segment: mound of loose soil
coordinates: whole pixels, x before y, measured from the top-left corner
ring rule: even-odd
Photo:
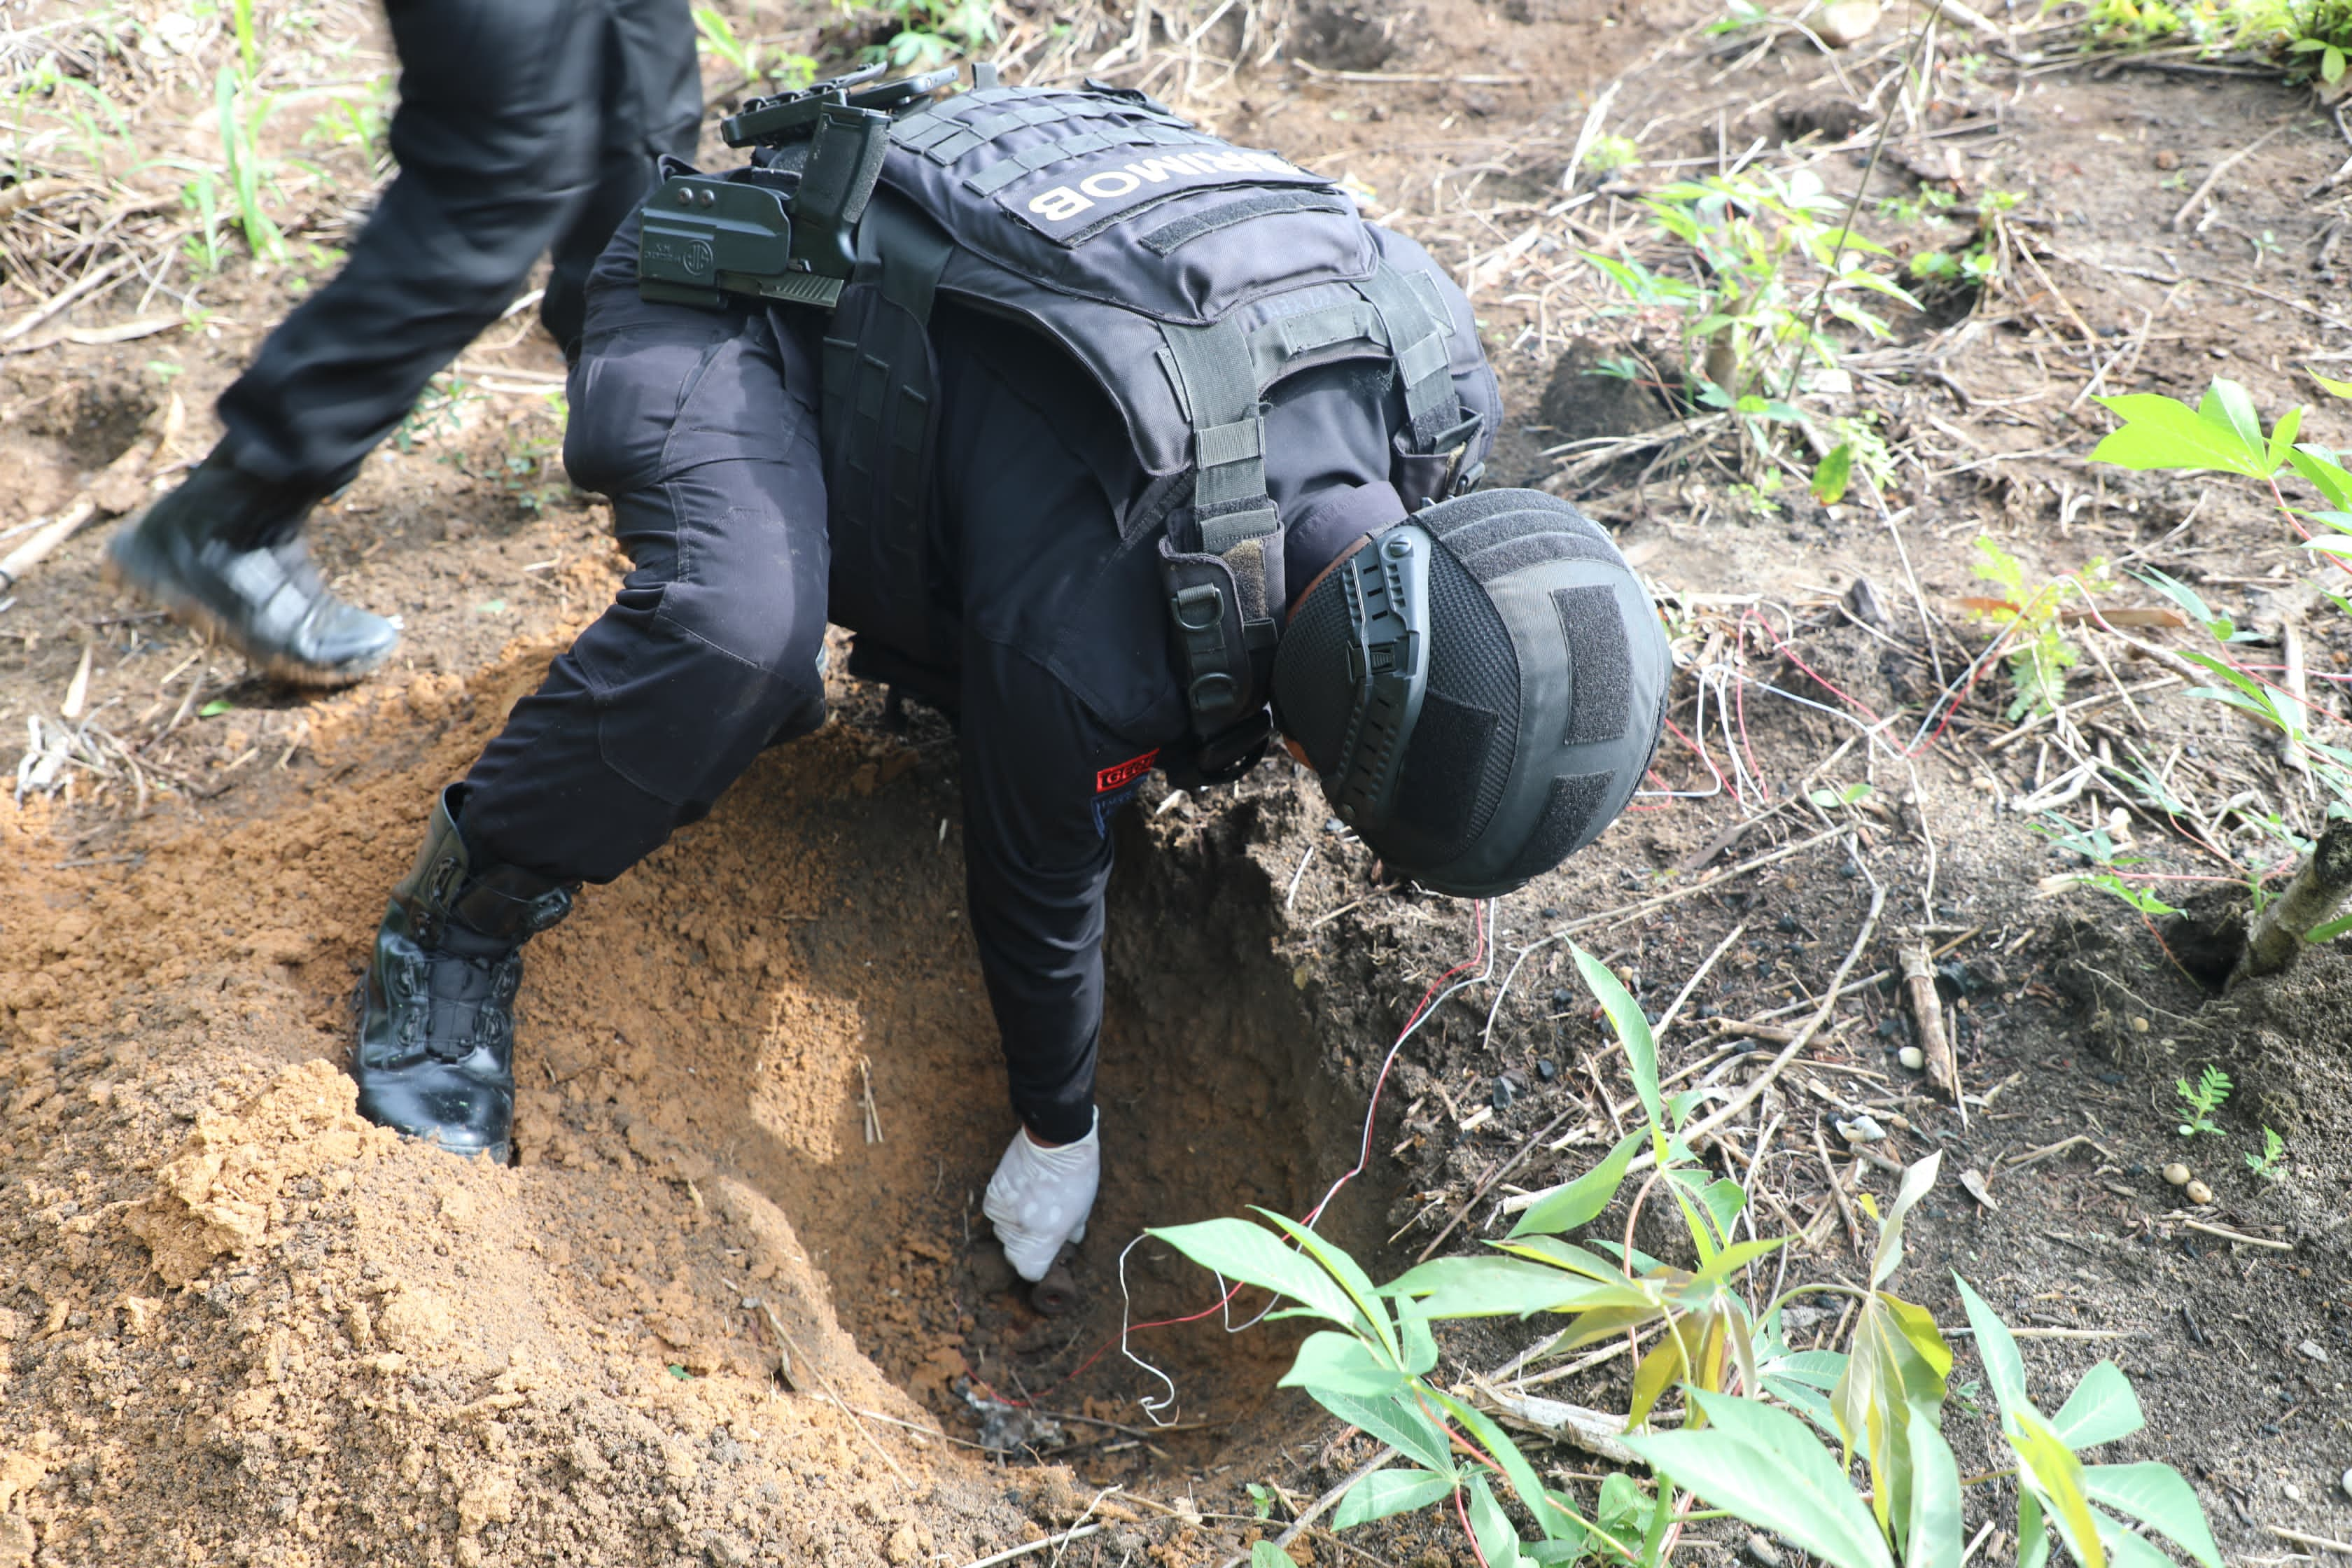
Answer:
[[[812,984],[784,923],[835,898],[824,863],[802,850],[710,831],[629,899],[601,901],[535,952],[520,1166],[505,1170],[411,1148],[356,1119],[341,1061],[345,1000],[383,892],[409,854],[420,802],[466,758],[550,651],[519,652],[469,683],[433,676],[314,719],[321,755],[310,796],[249,823],[150,823],[132,866],[56,872],[37,820],[0,822],[0,1006],[8,1021],[0,1226],[0,1562],[415,1562],[926,1561],[1003,1539],[1019,1519],[967,1468],[927,1464],[902,1430],[847,1415],[842,1403],[910,1422],[923,1414],[858,1355],[803,1243],[766,1192],[701,1153],[722,1119],[822,1164],[840,1155],[850,1013]],[[782,811],[789,795],[870,785],[877,766],[836,733],[761,772],[736,808],[747,821]],[[698,1085],[671,1031],[758,1043],[730,1079]],[[768,909],[703,945],[695,932],[719,910]],[[842,1237],[892,1259],[901,1236]],[[802,1393],[777,1385],[781,1331]],[[714,978],[760,976],[763,1005]],[[833,1046],[830,1079],[808,1061]]]

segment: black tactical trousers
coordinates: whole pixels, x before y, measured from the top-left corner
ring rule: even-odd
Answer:
[[[343,268],[271,332],[252,365],[219,399],[226,457],[257,479],[328,492],[344,481],[412,405],[425,384],[510,304],[539,257],[553,247],[553,269],[541,317],[568,353],[583,328],[584,280],[607,239],[644,195],[656,153],[693,153],[702,111],[694,30],[686,0],[385,0],[403,73],[389,142],[400,169],[354,244]]]
[[[461,830],[476,854],[562,881],[610,881],[709,810],[763,747],[816,729],[826,712],[819,656],[825,629],[830,555],[814,342],[761,314],[646,304],[636,296],[633,225],[625,226],[591,282],[588,328],[572,374],[565,462],[574,481],[612,497],[616,534],[635,564],[612,606],[556,661],[468,773],[458,807]],[[967,629],[961,661],[961,759],[971,918],[1004,1048],[1013,1107],[1026,1124],[1054,1142],[1081,1138],[1089,1127],[1102,1000],[1103,895],[1112,861],[1108,818],[1135,791],[1156,741],[1113,734],[1039,661]],[[964,539],[1001,538],[1011,521],[1117,533],[1099,480],[1076,449],[1076,422],[1041,414],[969,353],[946,353],[937,481],[948,520]]]

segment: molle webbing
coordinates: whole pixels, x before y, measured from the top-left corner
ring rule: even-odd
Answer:
[[[926,221],[887,201],[871,208],[860,235],[860,271],[878,269],[878,290],[852,292],[824,339],[821,417],[831,492],[828,510],[834,554],[856,564],[855,580],[910,587],[915,603],[925,598],[932,575],[928,542],[931,442],[936,425],[936,373],[927,331],[936,288],[954,246]],[[907,650],[920,658],[952,651],[929,647],[928,617],[923,625],[892,628],[895,640],[915,637],[926,645]]]

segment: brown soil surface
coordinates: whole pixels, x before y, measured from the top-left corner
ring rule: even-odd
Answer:
[[[509,1170],[409,1150],[357,1122],[341,1074],[348,1000],[382,899],[456,773],[612,583],[603,510],[537,466],[556,426],[530,388],[561,368],[520,321],[481,344],[478,394],[385,450],[312,537],[352,598],[406,623],[403,664],[357,693],[306,699],[250,678],[97,584],[95,531],[42,566],[0,616],[0,723],[47,718],[91,648],[88,710],[141,760],[0,811],[0,1563],[963,1563],[1087,1513],[1107,1526],[1065,1559],[1219,1562],[1257,1528],[1246,1484],[1319,1496],[1363,1456],[1293,1394],[1273,1390],[1288,1342],[1215,1318],[1134,1335],[1179,1391],[1166,1431],[1137,1402],[1167,1391],[1117,1347],[1120,1323],[1192,1315],[1213,1289],[1141,1230],[1254,1204],[1298,1213],[1353,1163],[1381,1056],[1423,988],[1472,954],[1473,915],[1374,880],[1286,762],[1237,786],[1171,800],[1156,784],[1122,835],[1104,1062],[1106,1191],[1077,1261],[1075,1315],[1045,1320],[1006,1289],[978,1192],[1009,1130],[991,1024],[963,920],[951,740],[885,717],[878,693],[842,684],[835,723],[767,755],[706,822],[533,943],[523,997],[520,1159]],[[1868,508],[1739,504],[1725,476],[1692,458],[1647,477],[1640,458],[1579,487],[1623,538],[1675,613],[1693,665],[1744,658],[1738,705],[1676,703],[1706,753],[1673,742],[1661,773],[1689,798],[1646,800],[1591,851],[1493,910],[1489,974],[1441,1008],[1398,1060],[1372,1140],[1372,1169],[1334,1206],[1331,1233],[1388,1270],[1492,1231],[1498,1200],[1575,1174],[1629,1090],[1560,950],[1564,921],[1630,910],[1576,939],[1633,974],[1654,1015],[1738,927],[1666,1040],[1668,1071],[1715,1055],[1714,1017],[1742,1018],[1815,995],[1856,937],[1872,879],[1889,889],[1858,974],[1881,968],[1899,930],[1953,946],[1966,1121],[1896,1065],[1905,1014],[1886,988],[1867,988],[1769,1099],[1761,1184],[1810,1236],[1791,1268],[1833,1277],[1856,1266],[1814,1140],[1838,1102],[1867,1103],[1899,1159],[1945,1151],[1945,1178],[1913,1230],[1905,1280],[1956,1322],[1948,1268],[2024,1326],[2036,1392],[2049,1400],[2102,1356],[2126,1366],[2150,1419],[2113,1458],[2167,1457],[2195,1481],[2232,1558],[2300,1550],[2267,1531],[2350,1538],[2347,1040],[2341,962],[2320,956],[2213,1005],[2121,905],[2039,895],[2074,862],[2000,808],[2063,769],[2008,730],[1996,676],[1934,742],[1828,764],[1864,708],[1918,710],[1984,645],[1956,605],[1990,530],[2044,575],[2144,550],[2247,625],[2276,627],[2277,524],[2231,486],[2088,469],[2104,414],[2075,397],[2111,354],[2110,386],[2193,395],[2209,374],[2245,380],[2266,410],[2310,395],[2294,367],[2352,344],[2309,193],[2346,150],[2274,80],[1953,59],[1869,194],[2012,189],[2041,272],[1899,329],[1900,342],[1857,364],[1864,399],[1907,457],[1889,485],[1892,531]],[[1639,233],[1630,196],[1811,129],[1819,148],[1858,121],[1819,56],[1708,43],[1701,5],[1433,1],[1303,11],[1292,54],[1187,106],[1371,191],[1373,206],[1475,283],[1515,419],[1496,477],[1539,482],[1577,411],[1576,375],[1599,355],[1656,348],[1660,324],[1555,289],[1570,249]],[[209,437],[208,400],[285,302],[280,279],[206,298],[247,324],[117,346],[60,343],[0,367],[0,528],[57,507],[154,420],[169,386],[186,402],[192,458]],[[2212,706],[2149,690],[2116,743],[2185,758],[2195,789],[2279,791],[2277,762]],[[1594,93],[1626,72],[1609,115],[1644,165],[1555,226],[1558,179]],[[1851,831],[1672,904],[1644,900],[1824,826],[1803,795],[1820,782],[1878,786],[1874,809],[1831,818]],[[2171,1078],[2212,1059],[2256,1085],[2193,1150],[2174,1132]],[[1458,1531],[1410,1519],[1350,1544],[1416,1568],[1471,1562]],[[2288,126],[2233,174],[2215,222],[2189,234],[2164,226],[2212,160]],[[992,1456],[971,1395],[992,1392],[1055,1414]],[[2242,881],[2156,823],[2137,825],[2155,871]],[[1526,1334],[1465,1328],[1444,1337],[1449,1373],[1485,1373]],[[2262,1107],[2288,1133],[2289,1177],[2258,1182],[2241,1167]],[[2216,1191],[2212,1206],[2184,1210],[2158,1170],[2188,1148]],[[1906,247],[1952,246],[1968,226],[1933,218],[1864,226]],[[2352,640],[2314,620],[2306,637],[2317,669],[2352,661]],[[1887,607],[1865,628],[1836,606],[1857,578]],[[1598,1405],[1622,1397],[1604,1371],[1549,1391]],[[1864,150],[1812,159],[1835,191],[1859,177]],[[1838,1176],[1885,1199],[1893,1179],[1867,1165]]]

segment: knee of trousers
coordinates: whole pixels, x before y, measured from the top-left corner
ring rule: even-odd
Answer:
[[[764,746],[815,730],[825,719],[821,622],[804,634],[778,637],[766,658],[755,660],[711,642],[687,626],[656,614],[633,636],[597,637],[611,617],[585,633],[572,652],[593,694],[598,750],[604,764],[641,790],[674,806],[707,808]]]

